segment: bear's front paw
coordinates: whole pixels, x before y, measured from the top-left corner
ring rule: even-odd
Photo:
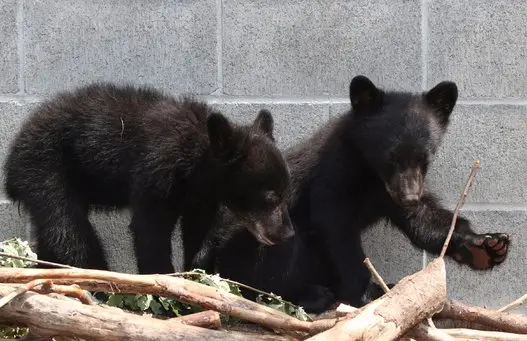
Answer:
[[[503,262],[507,256],[510,240],[508,234],[502,233],[492,233],[488,234],[484,234],[471,236],[461,244],[459,248],[453,256],[458,262],[467,264],[477,270],[484,270],[489,269]]]

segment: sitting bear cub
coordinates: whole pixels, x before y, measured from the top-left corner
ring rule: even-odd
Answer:
[[[222,276],[280,295],[296,303],[303,304],[307,311],[324,311],[334,298],[359,307],[383,293],[371,281],[371,276],[363,262],[365,255],[361,241],[361,232],[381,219],[388,219],[409,238],[414,245],[433,254],[438,254],[447,236],[453,216],[452,212],[442,207],[434,195],[424,190],[424,182],[429,166],[447,129],[458,94],[456,84],[443,81],[425,93],[390,92],[379,89],[365,76],[357,76],[350,83],[351,110],[325,125],[312,138],[284,152],[291,171],[291,190],[289,209],[296,235],[283,244],[256,249],[257,245],[244,232],[225,243],[213,264]],[[488,269],[504,261],[508,252],[509,236],[503,233],[476,234],[471,228],[468,219],[459,217],[447,253],[451,257],[476,269]]]
[[[36,230],[38,257],[42,259],[80,267],[107,269],[108,265],[99,240],[88,218],[90,209],[131,207],[132,217],[129,227],[132,231],[139,273],[169,273],[175,271],[171,262],[171,235],[177,221],[181,218],[185,254],[196,254],[221,205],[228,206],[261,243],[271,244],[283,241],[294,234],[285,203],[290,177],[285,161],[275,144],[273,136],[273,119],[269,112],[262,110],[251,125],[238,127],[203,103],[186,98],[179,100],[162,94],[152,89],[108,84],[94,84],[69,92],[65,92],[40,105],[25,123],[13,142],[5,166],[5,186],[8,197],[26,207]]]

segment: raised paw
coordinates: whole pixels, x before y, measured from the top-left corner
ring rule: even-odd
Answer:
[[[510,240],[508,234],[502,233],[491,233],[471,236],[461,244],[459,248],[453,255],[453,256],[458,262],[467,264],[477,270],[484,270],[489,269],[501,263],[506,259]]]

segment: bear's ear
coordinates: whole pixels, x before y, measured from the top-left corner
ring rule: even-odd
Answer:
[[[254,122],[253,123],[253,127],[264,133],[266,135],[272,140],[274,141],[273,131],[274,125],[274,121],[272,115],[268,110],[264,109],[263,109],[261,110],[260,110]]]
[[[208,133],[210,144],[212,150],[215,155],[221,158],[225,158],[229,155],[232,150],[233,140],[233,129],[230,123],[225,116],[219,113],[212,113],[208,118],[207,123]]]
[[[458,96],[458,90],[456,84],[453,82],[447,81],[443,81],[435,86],[425,94],[425,99],[428,104],[435,109],[443,123],[447,121],[456,103]]]
[[[364,76],[358,75],[353,78],[350,84],[349,89],[349,93],[350,97],[351,105],[354,110],[360,111],[365,109],[372,108],[377,106],[380,99],[380,90],[375,86],[371,80]]]

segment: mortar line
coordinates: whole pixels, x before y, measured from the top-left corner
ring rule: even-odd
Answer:
[[[480,105],[484,106],[503,105],[510,105],[523,106],[527,105],[527,99],[521,98],[518,99],[474,99],[460,100],[459,99],[458,104],[465,105]]]
[[[216,95],[223,95],[223,4],[222,0],[216,0],[216,17],[217,21],[216,34],[217,44],[216,48],[217,58],[217,88],[213,94]]]
[[[266,104],[322,104],[326,105],[339,104],[349,104],[349,98],[345,97],[333,97],[323,96],[303,97],[269,96],[228,96],[221,96],[223,97],[213,96],[203,96],[204,99],[212,102],[226,104],[237,104],[241,103],[252,104],[252,103],[259,104],[261,103]],[[471,105],[494,106],[502,105],[521,106],[527,106],[527,99],[495,99],[491,100],[481,99],[471,99],[469,100],[460,100],[456,103],[459,105]]]
[[[426,90],[428,86],[428,38],[429,30],[428,23],[428,0],[421,0],[421,50],[422,48],[421,54],[422,70],[421,68],[422,76],[422,91]]]
[[[491,203],[466,203],[461,209],[461,211],[465,210],[466,211],[527,211],[527,205],[517,204],[492,203]]]
[[[303,97],[247,96],[228,96],[206,95],[196,96],[212,103],[219,104],[301,104],[324,105],[332,105],[349,104],[349,98],[345,97],[331,97],[325,96]],[[456,105],[465,105],[469,106],[473,105],[490,106],[510,105],[511,106],[527,106],[527,99],[505,99],[501,100],[495,99],[493,100],[459,100]],[[10,102],[29,103],[40,102],[46,99],[46,97],[35,95],[19,94],[0,94],[0,103],[5,102]]]
[[[25,62],[24,39],[24,0],[18,0],[17,3],[16,26],[17,30],[17,44],[18,66],[18,94],[22,95],[25,94]]]
[[[0,103],[14,103],[19,104],[32,103],[36,103],[41,102],[45,99],[44,98],[37,96],[21,94],[3,95],[0,94]]]

